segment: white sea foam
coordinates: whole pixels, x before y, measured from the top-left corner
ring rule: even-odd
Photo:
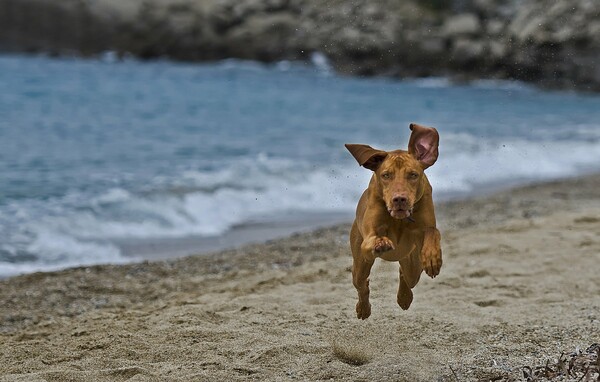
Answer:
[[[572,176],[596,170],[600,161],[600,142],[562,141],[540,141],[536,142],[513,139],[500,140],[492,142],[477,142],[474,137],[449,145],[443,145],[440,149],[441,160],[428,171],[433,185],[440,191],[448,193],[465,192],[476,192],[478,187],[493,184],[511,184]],[[452,136],[447,138],[452,142]]]
[[[186,171],[181,174],[179,181],[187,187],[137,195],[122,189],[112,189],[92,199],[88,208],[64,211],[40,218],[32,211],[20,212],[25,221],[24,229],[31,239],[24,248],[29,253],[41,254],[42,258],[36,263],[18,265],[0,264],[0,274],[29,269],[46,269],[50,266],[62,266],[125,261],[118,248],[109,242],[116,239],[171,238],[192,235],[219,235],[239,224],[295,212],[350,212],[369,181],[370,171],[358,167],[350,156],[342,163],[325,167],[261,156],[255,160],[240,161],[215,172]],[[576,142],[562,141],[534,142],[514,139],[482,142],[467,135],[447,135],[440,149],[440,160],[427,172],[437,195],[446,195],[476,192],[478,187],[486,185],[548,179],[573,175],[590,170],[597,170],[600,159],[600,142]]]
[[[186,172],[184,176],[197,182],[196,186],[183,191],[179,189],[175,192],[160,192],[148,195],[133,195],[122,189],[113,189],[91,201],[93,208],[45,218],[29,225],[36,231],[50,227],[59,232],[66,232],[80,239],[93,240],[155,237],[174,237],[190,235],[219,235],[233,226],[247,221],[295,211],[339,212],[350,210],[368,179],[369,173],[355,166],[345,169],[326,168],[289,175],[294,171],[291,162],[288,168],[277,173],[251,171],[242,166],[212,173]]]
[[[521,81],[508,80],[482,79],[480,80],[475,80],[467,82],[465,86],[477,89],[495,90],[516,91],[522,92],[527,91],[538,91],[535,87]],[[423,78],[418,78],[406,80],[406,82],[421,88],[447,88],[458,85],[453,82],[451,78],[445,77],[425,77]]]
[[[452,86],[452,83],[449,78],[445,77],[426,77],[424,78],[419,78],[407,80],[406,82],[414,85],[421,88],[446,88]]]
[[[318,69],[322,72],[325,73],[332,73],[333,69],[330,62],[326,55],[320,52],[313,52],[310,56],[311,63]]]
[[[119,56],[117,52],[116,51],[108,50],[109,51],[105,51],[100,54],[100,59],[101,61],[106,63],[113,64],[119,61]]]
[[[139,260],[135,257],[123,257],[117,247],[109,243],[97,243],[81,240],[58,232],[50,227],[37,231],[32,241],[26,247],[25,252],[40,255],[36,261],[13,262],[0,261],[0,278],[14,275],[39,271],[45,271],[58,270],[70,267],[91,265],[101,263],[119,264]]]
[[[503,90],[531,91],[535,91],[537,90],[534,86],[521,81],[513,80],[486,79],[485,79],[478,80],[470,81],[469,86],[480,89]]]

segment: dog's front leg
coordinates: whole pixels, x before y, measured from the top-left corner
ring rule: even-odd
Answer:
[[[377,256],[384,252],[390,251],[396,249],[391,239],[387,235],[383,229],[377,234],[373,234],[367,237],[363,242],[361,246],[361,250],[370,254]]]
[[[434,227],[424,228],[423,243],[421,253],[421,258],[422,266],[428,276],[433,278],[439,275],[442,264],[441,237],[439,230]]]
[[[371,312],[371,306],[369,300],[369,277],[372,266],[374,262],[374,258],[361,256],[359,257],[354,257],[352,269],[353,283],[358,293],[358,302],[356,305],[356,309],[357,317],[364,320],[370,316]]]
[[[373,205],[366,211],[362,221],[361,233],[364,239],[361,246],[361,251],[377,256],[384,252],[390,251],[395,249],[394,243],[389,236],[389,228],[387,222],[389,214],[385,208],[378,204]]]
[[[439,231],[436,227],[436,222],[430,185],[428,188],[419,202],[415,207],[415,213],[412,215],[416,225],[416,229],[420,230],[423,236],[420,255],[421,265],[426,274],[432,278],[439,275],[442,264],[441,235]]]

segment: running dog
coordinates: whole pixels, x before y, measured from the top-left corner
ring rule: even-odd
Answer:
[[[369,274],[376,258],[400,262],[400,272],[397,302],[404,311],[411,305],[413,298],[412,288],[417,284],[423,269],[432,279],[438,275],[442,264],[441,237],[436,225],[432,195],[432,188],[423,170],[433,165],[438,157],[439,136],[436,129],[419,125],[413,123],[409,126],[412,132],[409,141],[408,150],[382,151],[363,144],[345,144],[347,148],[361,166],[373,171],[369,185],[362,195],[358,203],[355,220],[350,231],[350,242],[353,258],[352,275],[353,283],[358,293],[358,302],[356,306],[357,317],[364,320],[370,316],[371,310],[369,299]]]

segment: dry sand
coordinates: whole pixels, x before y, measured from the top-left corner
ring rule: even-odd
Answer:
[[[355,318],[356,295],[350,279],[351,258],[347,242],[348,224],[217,254],[161,262],[114,266],[100,266],[22,276],[0,281],[0,381],[214,381],[276,380],[441,381],[502,380],[522,376],[521,365],[543,365],[547,360],[600,341],[600,176],[592,176],[526,187],[466,201],[447,203],[437,207],[443,237],[444,263],[441,275],[433,281],[425,276],[415,289],[415,302],[407,312],[396,306],[397,263],[377,262],[371,277],[373,315],[365,322]]]

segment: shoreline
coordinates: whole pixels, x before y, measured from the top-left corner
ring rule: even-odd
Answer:
[[[334,212],[330,213],[296,213],[291,217],[272,217],[236,225],[221,235],[215,236],[191,236],[172,238],[162,238],[154,240],[148,239],[127,239],[116,243],[125,257],[135,258],[141,261],[166,260],[195,255],[199,256],[203,255],[208,256],[212,253],[242,248],[247,245],[260,244],[274,240],[283,239],[287,237],[347,223],[352,217],[353,213]]]
[[[241,249],[247,245],[260,244],[293,236],[339,226],[350,226],[354,218],[355,211],[342,212],[298,212],[285,216],[269,216],[264,218],[235,225],[229,230],[219,236],[192,236],[172,238],[160,238],[155,240],[143,239],[126,239],[115,242],[123,252],[125,257],[137,258],[141,261],[170,260],[190,256],[206,256],[223,251]],[[564,182],[570,180],[576,180],[600,175],[597,171],[563,178],[540,180],[527,180],[521,179],[509,184],[502,182],[481,185],[475,190],[463,193],[454,192],[438,197],[434,196],[435,203],[441,210],[452,204],[488,198],[512,190],[518,190]]]
[[[543,366],[547,361],[600,342],[600,282],[597,277],[600,260],[600,174],[535,184],[466,200],[449,201],[436,206],[444,254],[442,273],[434,281],[424,276],[414,290],[415,300],[407,312],[396,306],[397,264],[378,260],[371,275],[372,316],[364,322],[355,318],[356,293],[350,278],[351,257],[348,246],[348,223],[207,255],[121,265],[102,265],[28,274],[0,281],[0,381],[49,380],[84,380],[88,381],[135,380],[359,380],[403,381],[508,380],[522,376],[522,366]]]
[[[26,272],[8,273],[0,277],[0,281],[29,274],[59,272],[71,269],[99,266],[125,265],[156,261],[175,260],[192,256],[212,256],[221,252],[242,250],[248,246],[263,244],[299,235],[342,226],[349,228],[354,218],[354,212],[338,212],[297,212],[290,216],[270,216],[236,225],[224,233],[216,236],[188,236],[171,238],[143,239],[128,238],[97,242],[115,245],[121,251],[123,258],[118,262],[105,262],[89,264],[57,265],[50,266],[46,269],[38,269]],[[521,192],[528,189],[563,183],[571,180],[575,181],[597,177],[600,173],[590,172],[569,177],[537,181],[533,180],[519,180],[510,184],[502,183],[483,185],[475,190],[463,193],[451,193],[436,197],[434,189],[434,200],[438,217],[438,225],[444,226],[444,217],[440,223],[440,214],[445,214],[445,210],[457,204],[489,198],[514,190]]]

